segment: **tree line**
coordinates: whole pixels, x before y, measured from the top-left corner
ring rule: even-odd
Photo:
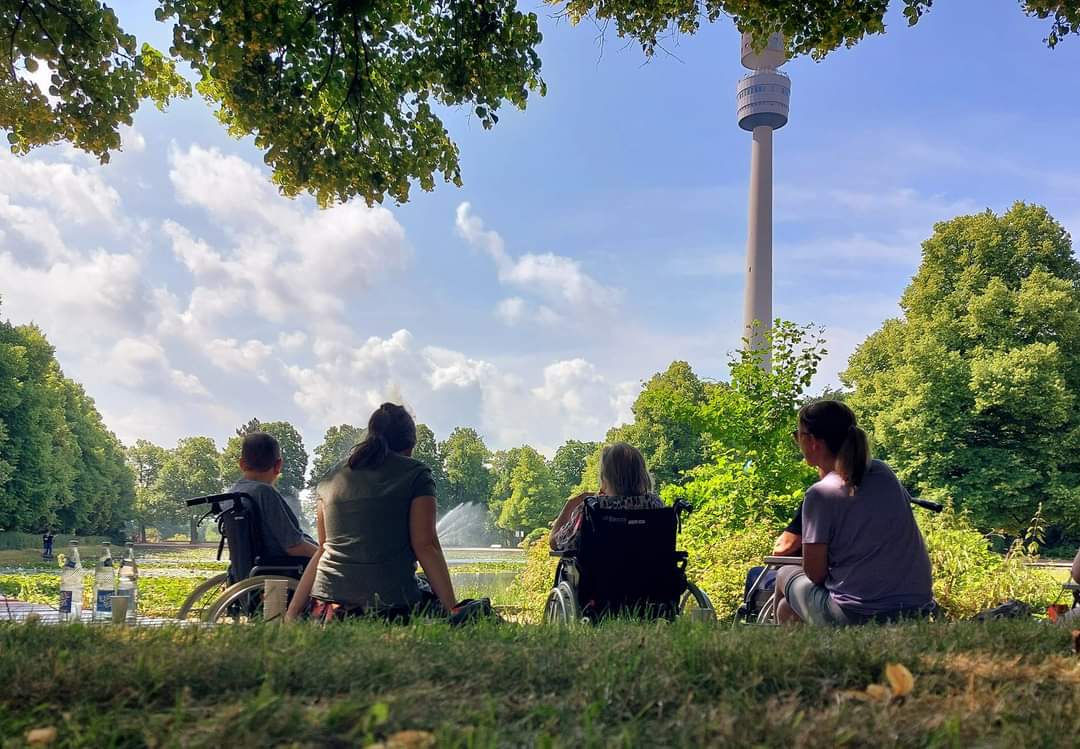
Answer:
[[[133,474],[126,466],[124,449],[115,435],[106,428],[92,400],[80,385],[65,376],[43,332],[34,325],[16,326],[0,318],[0,529],[35,532],[51,529],[83,534],[114,533],[122,529],[132,510],[135,494]]]

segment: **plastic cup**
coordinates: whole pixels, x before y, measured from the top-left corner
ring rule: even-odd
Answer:
[[[113,624],[124,624],[126,621],[129,599],[126,595],[113,595],[111,598],[111,615]]]
[[[286,613],[288,590],[288,581],[284,579],[267,579],[264,584],[263,618],[265,622],[281,621]]]

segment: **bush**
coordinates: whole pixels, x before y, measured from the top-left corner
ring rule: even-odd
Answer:
[[[540,621],[547,595],[551,589],[558,560],[550,556],[549,535],[545,530],[527,549],[526,563],[523,569],[515,578],[506,594],[506,599],[511,605],[519,608],[524,619],[528,621]]]
[[[992,551],[989,538],[976,529],[967,515],[948,510],[936,515],[917,512],[932,564],[935,598],[951,619],[966,618],[1013,597],[1036,608],[1043,608],[1053,601],[1061,589],[1060,583],[1049,571],[1028,566],[1036,558],[1025,549],[1022,541],[1017,539],[1004,556]]]

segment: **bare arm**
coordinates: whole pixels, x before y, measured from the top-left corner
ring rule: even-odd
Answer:
[[[827,577],[828,573],[827,554],[828,544],[808,543],[803,546],[803,570],[809,579],[816,585],[822,585]]]
[[[317,570],[318,564],[323,552],[322,547],[325,542],[326,535],[323,514],[323,508],[321,498],[316,504],[317,526],[317,533],[319,542],[306,567],[286,613],[285,622],[294,621],[304,612],[310,597],[310,593]]]
[[[549,545],[553,550],[556,548],[555,543],[556,535],[569,520],[574,510],[581,505],[585,498],[592,496],[592,492],[584,492],[568,500],[558,516],[552,524],[552,530],[549,536]]]
[[[306,557],[314,557],[320,551],[321,547],[305,540],[293,546],[288,547],[286,551],[289,556]]]
[[[801,549],[802,543],[802,539],[800,535],[788,531],[784,531],[779,535],[774,544],[772,552],[773,556],[797,556]]]
[[[423,568],[433,591],[448,613],[457,603],[448,568],[436,531],[436,501],[434,496],[415,497],[410,505],[409,522],[410,542],[417,559]]]

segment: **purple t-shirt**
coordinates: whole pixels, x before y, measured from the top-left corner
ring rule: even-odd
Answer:
[[[915,521],[907,492],[885,463],[874,459],[854,495],[849,496],[847,487],[839,475],[831,472],[807,490],[803,507],[803,544],[823,543],[828,545],[828,574],[824,584],[834,601],[847,611],[868,615],[929,604],[932,598],[931,566],[923,537]]]

